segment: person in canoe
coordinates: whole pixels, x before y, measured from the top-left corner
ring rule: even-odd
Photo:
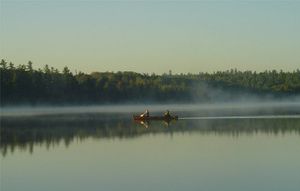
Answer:
[[[169,110],[168,110],[164,113],[164,117],[167,118],[171,118],[171,116]]]
[[[166,111],[163,116],[150,116],[150,114],[148,110],[145,111],[145,112],[139,115],[133,115],[133,119],[136,120],[140,121],[141,120],[170,120],[168,121],[173,120],[178,120],[178,116],[176,115],[172,116],[169,111],[169,110]]]
[[[142,117],[149,117],[150,115],[149,111],[148,110],[147,108],[146,111],[139,116]]]

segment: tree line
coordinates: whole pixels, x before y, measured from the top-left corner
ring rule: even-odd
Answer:
[[[160,75],[143,73],[129,72],[95,72],[88,74],[81,72],[74,74],[66,67],[61,71],[52,67],[45,65],[43,69],[34,69],[31,60],[25,65],[20,65],[16,66],[12,63],[2,59],[0,64],[1,92],[1,105],[32,104],[89,104],[116,103],[133,102],[137,103],[154,102],[203,102],[223,100],[234,100],[244,96],[251,95],[283,97],[289,96],[300,95],[300,70],[289,72],[278,71],[274,70],[261,72],[230,70],[211,73],[185,74],[164,74]]]

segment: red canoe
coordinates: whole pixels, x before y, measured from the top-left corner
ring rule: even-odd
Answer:
[[[135,120],[143,121],[150,120],[166,120],[164,121],[178,120],[178,116],[168,116],[170,117],[166,116],[153,116],[145,117],[147,116],[143,117],[134,115],[133,118]]]

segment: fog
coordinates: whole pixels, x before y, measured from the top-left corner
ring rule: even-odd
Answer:
[[[160,114],[169,109],[171,113],[180,115],[180,117],[192,117],[219,116],[217,117],[226,116],[243,116],[247,115],[251,116],[274,115],[300,114],[300,100],[288,100],[284,101],[251,101],[245,102],[245,101],[221,103],[175,104],[134,104],[112,105],[100,105],[78,106],[38,106],[33,107],[29,106],[9,107],[1,107],[0,117],[19,116],[28,116],[51,115],[76,114],[87,114],[92,113],[107,114],[112,113],[115,115],[122,114],[120,113],[131,115],[140,113],[147,109],[150,111],[150,114]]]

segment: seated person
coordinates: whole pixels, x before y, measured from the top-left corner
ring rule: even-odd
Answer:
[[[148,110],[145,111],[145,112],[140,115],[140,117],[149,117],[149,115],[150,115]]]
[[[164,113],[164,117],[169,118],[171,117],[169,110],[168,110]]]

